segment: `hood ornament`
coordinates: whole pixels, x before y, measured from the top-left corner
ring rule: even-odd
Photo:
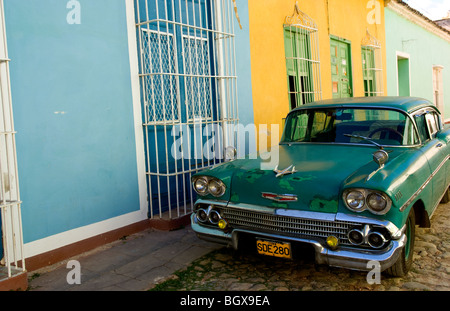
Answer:
[[[295,170],[295,166],[291,165],[285,169],[283,170],[278,170],[278,164],[273,171],[276,173],[276,178],[280,177],[281,176],[289,174],[292,174],[298,171]]]

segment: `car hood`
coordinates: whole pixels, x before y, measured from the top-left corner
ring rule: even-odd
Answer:
[[[379,167],[373,161],[372,153],[377,150],[374,146],[316,144],[293,144],[274,146],[270,154],[262,154],[255,159],[239,160],[233,161],[227,169],[234,168],[233,173],[230,177],[230,204],[247,204],[271,207],[332,213],[337,212],[340,192],[343,185],[349,180],[362,180]],[[263,192],[280,195],[288,194],[297,196],[297,201],[285,202],[276,201],[261,197]],[[278,165],[278,170],[283,170],[291,165],[296,168],[294,173],[276,177],[274,170]]]

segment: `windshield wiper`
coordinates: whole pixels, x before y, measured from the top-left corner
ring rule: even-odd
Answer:
[[[367,140],[369,142],[373,144],[382,150],[384,149],[383,146],[375,142],[370,138],[364,136],[349,134],[342,134],[347,137],[355,138],[363,140]]]

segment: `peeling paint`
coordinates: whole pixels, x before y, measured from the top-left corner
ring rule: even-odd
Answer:
[[[310,209],[314,211],[325,212],[336,212],[338,207],[338,203],[337,200],[330,200],[318,197],[316,197],[311,201],[310,205]]]
[[[256,169],[248,172],[248,173],[245,177],[246,181],[253,184],[254,182],[266,174],[266,172],[262,170]]]
[[[316,177],[310,175],[308,176],[302,176],[304,177],[298,176],[292,177],[291,180],[297,182],[301,182],[308,181],[316,179]]]
[[[281,181],[280,179],[279,185],[280,187],[288,190],[293,191],[295,190],[290,184],[288,179],[282,179]]]
[[[239,202],[239,196],[238,194],[234,192],[231,196],[230,201],[235,202]]]
[[[241,22],[239,17],[238,12],[236,1],[237,0],[233,0],[234,7],[234,11],[236,16],[236,18],[238,22],[240,29],[242,29],[242,27]]]

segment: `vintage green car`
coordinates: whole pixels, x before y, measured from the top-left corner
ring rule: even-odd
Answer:
[[[258,253],[278,257],[295,258],[298,245],[307,244],[314,248],[316,263],[359,270],[370,270],[374,261],[381,270],[395,276],[403,276],[408,272],[412,263],[416,225],[429,228],[431,216],[441,201],[446,204],[450,199],[450,128],[444,128],[439,111],[428,100],[406,97],[359,98],[324,100],[304,105],[291,111],[287,116],[281,142],[271,152],[277,152],[278,165],[268,170],[264,165],[263,157],[232,160],[195,174],[192,178],[192,184],[198,196],[191,219],[192,228],[200,238],[228,245],[238,249],[242,241],[250,241]]]

